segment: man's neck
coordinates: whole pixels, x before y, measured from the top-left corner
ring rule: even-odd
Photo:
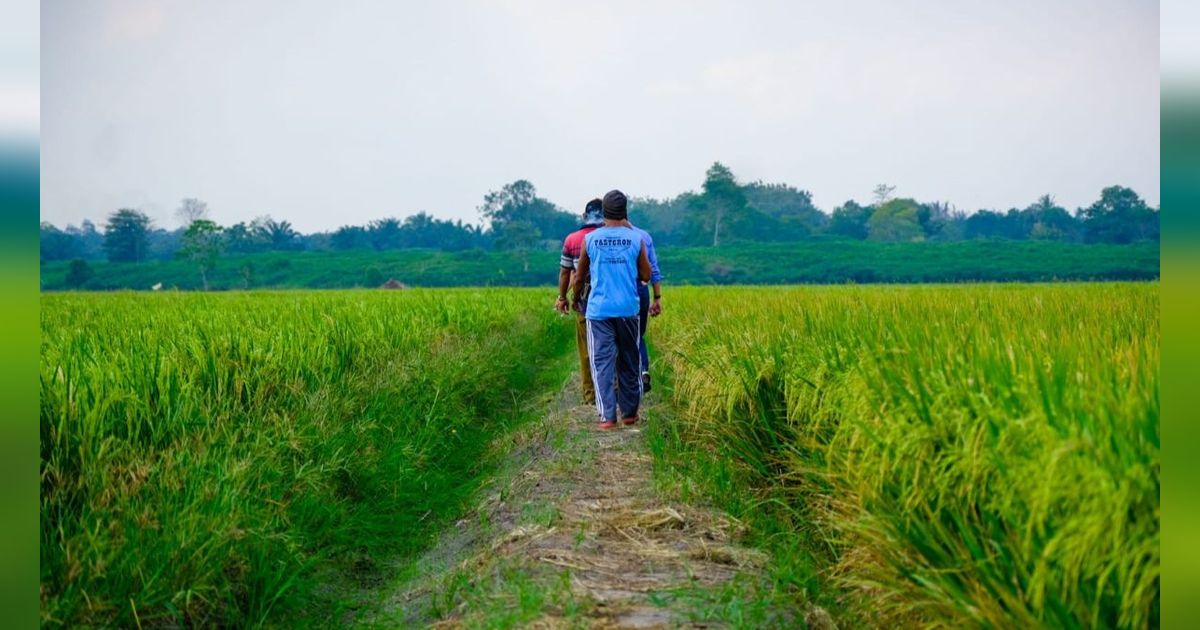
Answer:
[[[624,227],[624,219],[618,219],[620,220],[604,218],[604,223],[605,227]]]

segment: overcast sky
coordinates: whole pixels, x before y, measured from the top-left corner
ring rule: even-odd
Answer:
[[[531,179],[543,196],[571,211],[612,187],[634,196],[666,197],[698,188],[709,163],[722,160],[744,181],[786,182],[808,190],[826,212],[849,198],[866,202],[875,183],[895,184],[898,195],[950,202],[965,210],[1025,206],[1045,192],[1069,208],[1089,204],[1107,184],[1129,185],[1155,205],[1159,200],[1159,4],[1136,0],[861,2],[408,2],[95,0],[42,3],[41,95],[42,218],[59,224],[98,219],[119,207],[140,207],[164,228],[177,225],[172,213],[182,196],[201,197],[223,225],[268,213],[308,232],[422,211],[475,222],[482,195],[518,178]]]

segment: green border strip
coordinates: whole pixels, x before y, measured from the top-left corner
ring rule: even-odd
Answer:
[[[0,505],[5,516],[0,521],[0,606],[7,610],[6,627],[35,627],[39,624],[38,565],[38,390],[37,376],[39,345],[38,318],[38,275],[39,155],[36,143],[13,147],[12,139],[2,138],[0,143],[0,327],[4,332],[0,337],[0,408],[0,494]]]
[[[1161,143],[1161,181],[1165,228],[1162,233],[1162,272],[1161,313],[1163,333],[1162,366],[1163,447],[1160,503],[1165,523],[1162,529],[1162,627],[1196,627],[1200,622],[1200,603],[1193,595],[1200,593],[1200,462],[1190,448],[1200,440],[1200,430],[1196,410],[1200,400],[1195,380],[1200,370],[1200,330],[1195,319],[1200,310],[1200,90],[1186,84],[1165,82],[1162,88]]]

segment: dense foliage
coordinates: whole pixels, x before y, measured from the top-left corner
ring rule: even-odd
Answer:
[[[725,247],[736,243],[795,242],[836,238],[890,242],[952,241],[995,239],[1126,244],[1159,239],[1159,214],[1130,189],[1116,185],[1102,190],[1098,202],[1070,213],[1046,194],[1028,206],[1003,212],[982,209],[968,215],[949,204],[891,197],[894,186],[877,186],[871,206],[848,201],[827,214],[814,206],[810,192],[786,184],[740,183],[729,168],[716,162],[706,173],[699,193],[687,192],[667,200],[636,198],[630,204],[631,220],[650,231],[661,245]],[[524,267],[537,252],[554,250],[576,225],[587,198],[580,198],[569,212],[540,196],[532,183],[520,179],[486,194],[478,210],[482,225],[438,219],[423,211],[405,218],[385,217],[363,226],[345,225],[331,232],[300,234],[290,223],[267,216],[219,228],[216,253],[232,255],[271,252],[369,250],[379,252],[416,248],[437,249],[452,252],[480,249],[518,252]],[[184,199],[176,213],[185,227],[173,230],[153,227],[148,216],[134,209],[121,209],[109,217],[103,234],[90,222],[61,229],[46,222],[41,227],[41,261],[76,259],[134,262],[191,258],[197,262],[197,275],[206,276],[205,264],[186,248],[186,231],[195,221],[208,220],[208,206],[198,199]]]
[[[422,548],[449,516],[457,514],[479,475],[484,446],[519,417],[521,394],[540,387],[541,360],[564,355],[571,334],[535,291],[440,291],[436,292],[284,294],[51,295],[41,298],[40,531],[42,624],[57,627],[241,627],[285,619],[299,608],[309,625],[339,625],[320,618],[318,585],[336,566],[368,580],[375,562]]]
[[[814,240],[792,243],[735,244],[717,248],[660,246],[658,252],[666,284],[727,284],[860,283],[1154,279],[1159,277],[1159,249],[1157,241],[1123,245],[1082,244],[1045,241],[982,240],[958,242],[901,243],[848,240],[840,241]],[[47,290],[80,289],[98,290],[163,288],[200,289],[206,279],[212,289],[378,287],[391,277],[411,286],[545,286],[556,282],[559,253],[552,251],[499,251],[478,249],[450,252],[425,249],[401,249],[385,251],[309,252],[273,252],[222,257],[210,268],[199,269],[196,259],[180,259],[135,265],[103,262],[45,262],[41,268],[42,287]]]
[[[682,471],[726,508],[768,538],[782,564],[808,551],[811,580],[801,571],[775,571],[803,602],[828,579],[837,592],[825,596],[842,607],[848,626],[1132,628],[1159,626],[1160,340],[1157,284],[1110,284],[935,287],[823,287],[779,289],[684,289],[674,292],[670,313],[651,324],[652,366],[669,387],[676,422],[651,424],[658,465]]]

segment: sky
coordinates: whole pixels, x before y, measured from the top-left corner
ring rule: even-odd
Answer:
[[[213,219],[224,225],[268,214],[309,232],[421,212],[475,223],[484,194],[516,179],[529,179],[544,197],[573,212],[612,187],[633,196],[663,198],[699,188],[708,165],[721,160],[743,181],[785,182],[812,192],[815,203],[827,212],[849,199],[867,202],[876,183],[893,184],[897,195],[951,203],[961,209],[1024,207],[1046,192],[1067,208],[1089,205],[1108,184],[1130,185],[1153,205],[1159,204],[1159,8],[1156,2],[1113,0],[750,2],[618,1],[613,2],[467,1],[455,2],[95,0],[41,3],[41,112],[42,219],[61,225],[102,218],[120,207],[140,208],[162,227],[176,227],[174,210],[185,196],[207,201]]]

